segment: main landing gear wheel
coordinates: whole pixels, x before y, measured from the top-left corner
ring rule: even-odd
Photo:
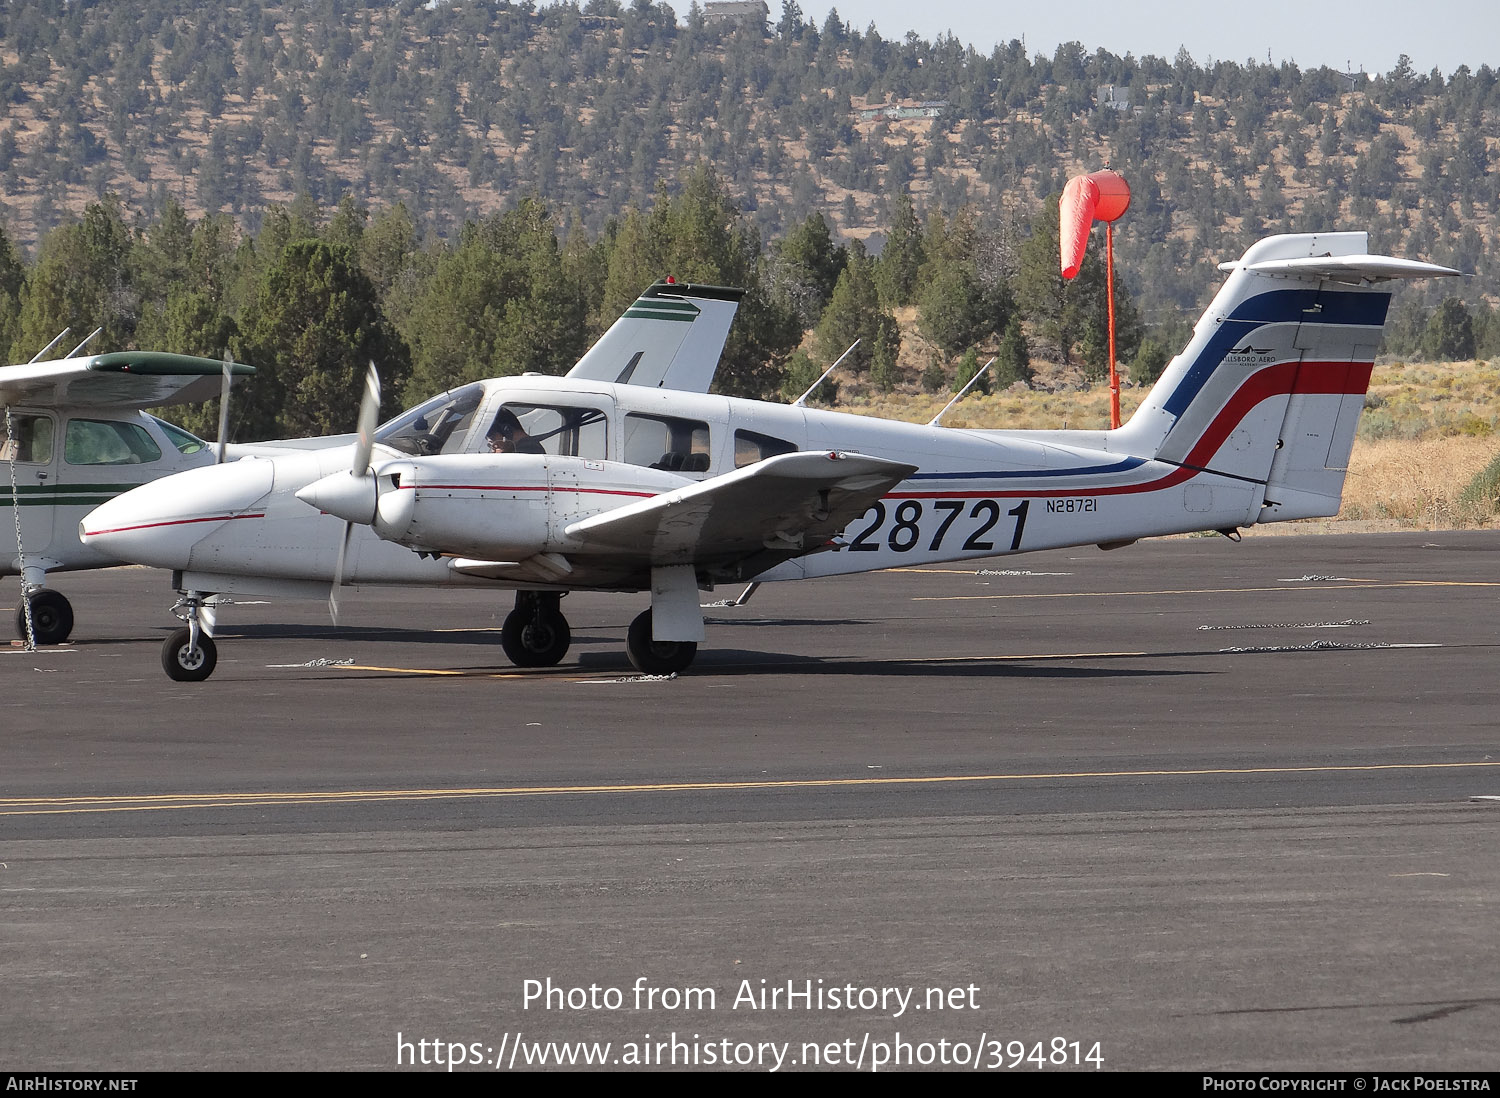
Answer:
[[[501,645],[507,656],[515,666],[525,668],[554,666],[564,658],[571,644],[570,627],[557,606],[561,596],[520,592],[517,598],[517,605],[502,624]]]
[[[196,648],[192,644],[191,631],[187,626],[173,630],[164,644],[162,651],[162,665],[168,677],[176,681],[187,682],[205,681],[216,667],[217,655],[215,641],[204,632],[200,632]]]
[[[649,609],[639,615],[632,621],[627,634],[627,656],[634,667],[643,674],[664,675],[679,673],[685,670],[693,661],[696,655],[697,643],[689,641],[660,641],[652,639],[652,615]]]
[[[63,643],[68,639],[74,624],[74,615],[69,601],[59,592],[48,589],[36,589],[29,597],[34,638],[37,645],[54,645]],[[16,631],[21,640],[26,640],[26,608],[23,604],[16,610]]]

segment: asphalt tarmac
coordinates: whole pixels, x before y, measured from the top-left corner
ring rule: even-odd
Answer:
[[[164,574],[134,568],[55,577],[78,615],[72,644],[38,653],[0,649],[0,972],[0,1066],[21,1071],[444,1067],[513,1069],[593,1056],[602,1067],[895,1068],[1481,1071],[1499,1067],[1500,741],[1500,533],[1486,532],[1161,541],[760,588],[746,606],[709,609],[709,638],[690,672],[674,679],[642,678],[624,660],[623,635],[644,597],[573,594],[563,601],[575,646],[558,668],[517,672],[497,645],[510,597],[486,592],[356,591],[341,599],[343,629],[316,603],[241,601],[220,614],[218,671],[206,684],[172,684],[159,668],[172,598]]]

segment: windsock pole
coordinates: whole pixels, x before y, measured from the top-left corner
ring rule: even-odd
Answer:
[[[1115,327],[1113,257],[1113,222],[1106,222],[1107,283],[1108,319],[1108,354],[1110,405],[1110,429],[1120,428],[1121,424],[1120,401],[1120,387],[1116,361],[1116,338]]]
[[[1065,280],[1074,278],[1081,268],[1088,234],[1094,220],[1104,221],[1106,227],[1108,357],[1110,400],[1110,425],[1112,429],[1120,427],[1119,382],[1116,360],[1112,224],[1129,208],[1130,196],[1128,184],[1117,172],[1107,169],[1071,179],[1064,190],[1060,203],[1059,217],[1061,274]]]

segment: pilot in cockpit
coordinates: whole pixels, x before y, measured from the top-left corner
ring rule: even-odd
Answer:
[[[527,433],[513,412],[506,408],[501,408],[486,436],[488,446],[490,453],[508,453],[541,454],[545,453],[543,445]]]

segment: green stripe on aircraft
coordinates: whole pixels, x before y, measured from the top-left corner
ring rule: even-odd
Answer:
[[[699,312],[695,307],[685,304],[680,305],[663,302],[653,302],[643,305],[640,301],[626,310],[623,317],[638,319],[655,319],[691,323],[697,316]]]

